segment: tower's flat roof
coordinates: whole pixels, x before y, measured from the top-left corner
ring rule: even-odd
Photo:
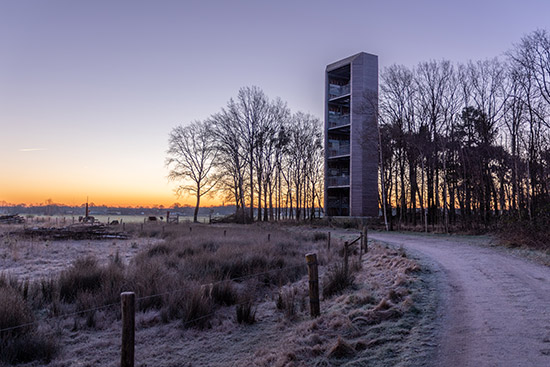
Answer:
[[[378,56],[373,54],[370,54],[365,52],[361,52],[356,54],[327,65],[326,70],[328,72],[339,68],[346,65],[350,64],[356,59],[360,57],[373,57],[378,58]]]

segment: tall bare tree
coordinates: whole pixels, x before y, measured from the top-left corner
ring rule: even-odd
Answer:
[[[218,152],[209,132],[207,124],[201,121],[196,121],[186,126],[178,126],[173,129],[169,136],[169,147],[167,153],[166,165],[170,168],[168,179],[176,181],[184,181],[176,190],[176,194],[179,196],[185,193],[193,194],[196,198],[196,203],[193,220],[197,223],[197,219],[201,198],[212,191],[219,179],[214,173],[214,165]]]
[[[211,135],[215,142],[218,152],[217,158],[215,164],[217,171],[221,178],[220,183],[220,192],[226,194],[227,198],[233,197],[236,207],[236,217],[243,223],[248,221],[248,217],[245,211],[246,207],[246,183],[247,179],[246,164],[248,155],[245,149],[245,143],[242,136],[239,121],[231,109],[222,109],[222,111],[211,116],[208,121],[210,128]]]

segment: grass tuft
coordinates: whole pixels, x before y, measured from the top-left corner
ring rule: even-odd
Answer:
[[[201,329],[206,328],[210,326],[210,319],[214,310],[214,306],[212,300],[206,296],[199,286],[195,285],[190,287],[187,291],[185,303],[183,305],[183,321],[184,327],[195,327]]]
[[[59,288],[61,300],[68,302],[74,302],[79,294],[85,292],[92,292],[98,290],[101,285],[102,272],[95,258],[91,257],[77,259],[70,268],[61,273],[59,280]]]
[[[337,263],[329,270],[325,279],[323,283],[323,297],[328,298],[336,294],[338,294],[353,284],[353,278],[350,274],[346,274],[343,264]]]
[[[215,283],[212,287],[210,295],[215,303],[222,306],[230,306],[236,303],[238,296],[233,284],[229,279],[224,281]]]
[[[19,291],[10,286],[4,284],[0,286],[0,329],[12,328],[18,326],[25,325],[14,329],[5,331],[0,333],[0,361],[11,364],[24,363],[39,360],[49,362],[57,352],[58,348],[55,338],[45,336],[35,330],[35,325],[31,324],[34,320],[31,309],[27,304]]]
[[[296,288],[287,288],[283,289],[279,292],[276,304],[277,309],[284,312],[285,316],[290,319],[294,318],[297,312],[296,301]]]
[[[255,323],[256,319],[255,320],[256,310],[251,301],[249,301],[242,304],[237,305],[236,310],[236,314],[237,322],[240,324],[248,324],[250,325]]]

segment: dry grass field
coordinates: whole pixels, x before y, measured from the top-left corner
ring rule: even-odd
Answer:
[[[119,295],[123,290],[136,292],[136,366],[350,366],[354,365],[395,366],[418,365],[429,358],[433,351],[431,326],[436,307],[433,275],[421,264],[400,250],[371,242],[360,263],[357,250],[350,258],[350,276],[342,275],[342,242],[357,238],[358,231],[351,230],[333,230],[331,251],[327,249],[326,229],[302,227],[215,225],[135,225],[124,227],[130,238],[123,240],[45,241],[38,238],[30,239],[19,236],[22,225],[0,226],[0,330],[24,324],[25,326],[0,332],[0,365],[18,364],[24,366],[117,366],[120,362],[121,329]],[[317,252],[322,293],[320,317],[312,319],[309,314],[308,281],[304,254]]]

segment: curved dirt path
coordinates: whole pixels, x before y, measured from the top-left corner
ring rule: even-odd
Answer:
[[[476,246],[473,240],[464,237],[430,236],[376,232],[368,234],[370,238],[397,245],[421,254],[436,262],[443,276],[441,284],[442,302],[440,317],[440,338],[437,348],[437,358],[434,362],[434,366],[473,366],[517,367],[522,366],[550,366],[550,268],[532,263],[491,248]]]

